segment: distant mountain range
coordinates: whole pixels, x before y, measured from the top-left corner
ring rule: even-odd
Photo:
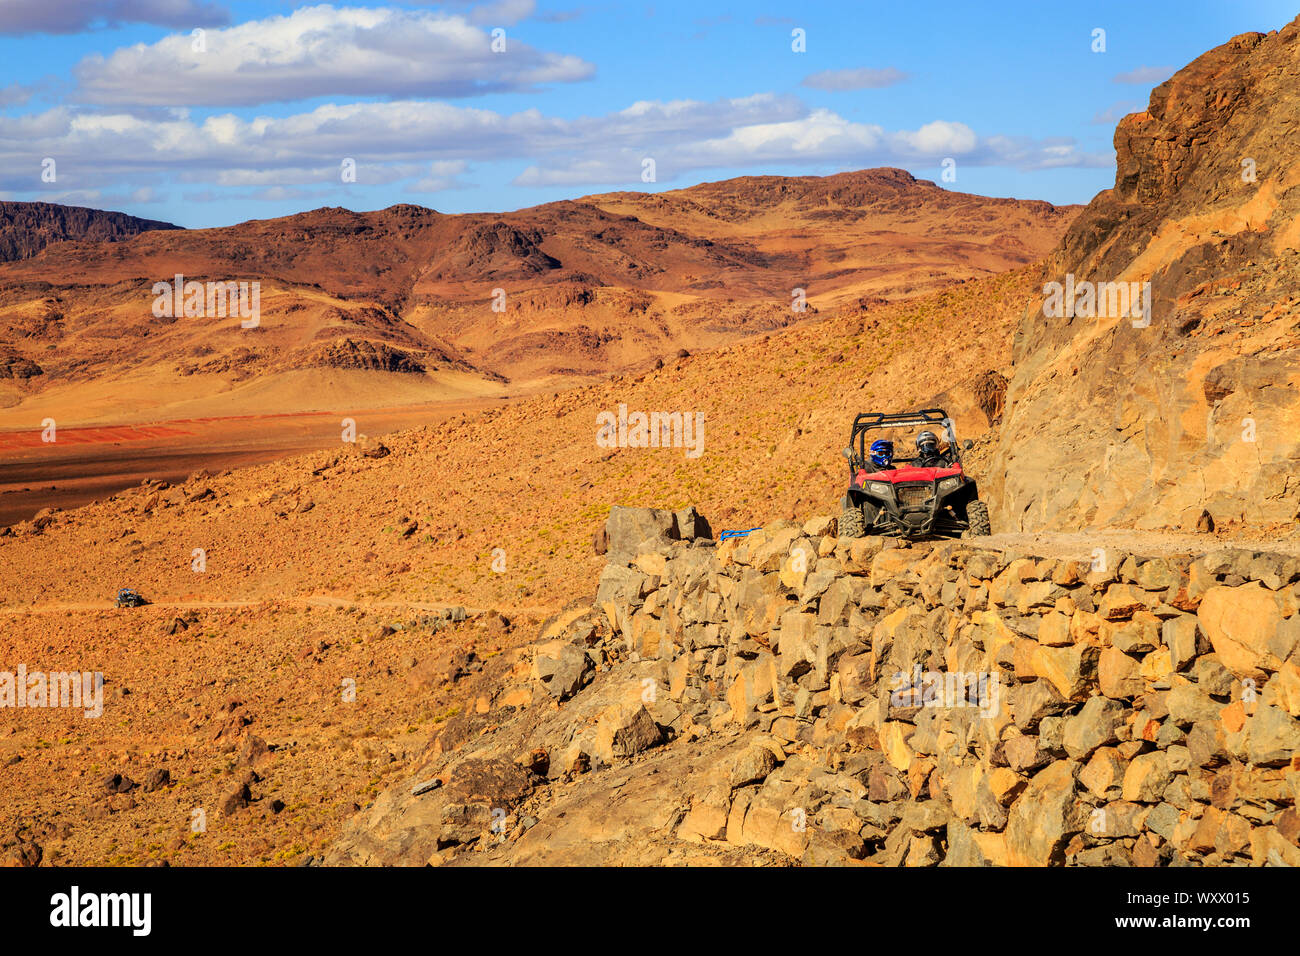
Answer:
[[[827,308],[863,308],[1009,269],[1040,258],[1056,244],[1079,208],[955,193],[896,169],[875,169],[822,177],[746,177],[658,194],[614,192],[499,214],[449,215],[409,204],[362,214],[335,207],[215,229],[182,230],[121,215],[38,204],[10,204],[9,246],[26,257],[0,268],[0,366],[22,370],[0,380],[0,428],[45,418],[105,422],[251,412],[409,403],[547,387],[635,368],[680,351],[712,347],[796,323]],[[153,315],[154,285],[180,276],[197,282],[258,281],[261,316],[256,328],[243,328],[238,317]]]

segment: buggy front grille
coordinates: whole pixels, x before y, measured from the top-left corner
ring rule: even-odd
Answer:
[[[930,483],[919,483],[897,485],[895,490],[899,504],[906,508],[914,508],[923,507],[930,498],[932,493],[932,487]]]

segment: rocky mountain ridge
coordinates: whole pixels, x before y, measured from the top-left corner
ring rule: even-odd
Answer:
[[[31,258],[52,243],[77,240],[101,242],[119,241],[153,230],[179,230],[178,226],[170,223],[140,218],[117,212],[51,203],[4,201],[0,203],[0,262],[9,262]]]

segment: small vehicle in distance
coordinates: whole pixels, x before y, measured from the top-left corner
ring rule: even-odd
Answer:
[[[130,588],[123,588],[118,591],[115,603],[115,607],[137,607],[145,605],[147,603],[143,597],[136,591]]]

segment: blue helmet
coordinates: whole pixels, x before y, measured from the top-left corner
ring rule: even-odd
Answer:
[[[892,442],[884,439],[874,441],[870,447],[870,459],[875,466],[887,468],[893,464],[894,447]]]

